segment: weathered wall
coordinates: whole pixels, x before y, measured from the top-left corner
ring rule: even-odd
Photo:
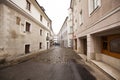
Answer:
[[[4,12],[3,17],[1,22],[0,20],[0,22],[5,23],[1,26],[0,27],[3,27],[1,28],[0,28],[0,32],[3,32],[4,35],[2,35],[2,39],[0,39],[0,46],[3,47],[6,52],[10,55],[16,56],[25,54],[25,44],[30,44],[30,52],[40,51],[38,50],[40,50],[39,47],[39,43],[42,42],[42,48],[41,50],[45,50],[46,48],[45,44],[46,40],[46,35],[45,31],[47,30],[42,29],[39,25],[32,21],[28,18],[23,15],[22,15],[18,12],[17,12],[14,10],[5,5],[2,5],[2,7],[1,6],[0,9],[2,8],[3,9],[3,14]],[[30,32],[25,32],[25,25],[26,21],[30,23],[31,23],[31,25]],[[20,25],[17,25],[16,22],[16,18],[17,16],[21,18],[21,20]],[[40,29],[44,30],[43,31],[43,35],[41,37],[40,33]],[[3,29],[4,31],[4,32],[2,31]],[[1,15],[0,17],[1,19]]]

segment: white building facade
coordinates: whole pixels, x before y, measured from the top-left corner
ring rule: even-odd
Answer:
[[[69,48],[73,48],[73,28],[72,15],[72,9],[70,7],[69,10],[67,11],[69,11],[68,15],[67,26],[67,33],[68,31],[67,35],[68,33],[68,46]]]
[[[58,34],[58,42],[59,42],[61,47],[68,47],[68,29],[67,31],[68,27],[67,29],[67,23],[68,17],[66,17],[64,22]]]
[[[44,8],[40,6],[36,0],[0,0],[0,57],[4,57],[6,54],[8,57],[12,57],[21,56],[27,54],[36,52],[44,50],[49,49],[50,45],[49,37],[51,36],[51,25],[52,21],[49,18],[44,11]]]
[[[66,18],[59,32],[58,37],[58,42],[60,43],[61,47],[72,48],[73,46],[73,32],[72,19],[72,13],[70,8],[69,11],[69,17],[66,17]]]

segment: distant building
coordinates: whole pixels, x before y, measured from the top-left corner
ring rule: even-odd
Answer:
[[[0,0],[0,58],[5,56],[6,55],[12,58],[18,56],[24,56],[26,54],[32,53],[48,49],[50,48],[50,42],[52,34],[51,25],[52,21],[49,18],[44,11],[44,8],[40,6],[36,0]]]
[[[72,48],[73,46],[73,32],[72,19],[72,15],[71,17],[72,13],[71,15],[71,9],[68,10],[70,10],[69,13],[70,11],[69,16],[68,18],[67,16],[58,34],[58,42],[59,42],[61,47]]]
[[[71,0],[71,4],[70,7],[72,10],[72,15],[73,19],[72,19],[74,31],[73,40],[74,38],[74,50],[79,53],[80,53],[81,56],[85,56],[82,58],[86,58],[89,61],[96,60],[94,61],[99,61],[107,64],[119,70],[120,70],[120,0]]]
[[[67,16],[58,34],[58,40],[60,44],[61,47],[68,47],[68,34],[67,30],[68,32],[67,27],[67,21],[68,17]]]
[[[54,35],[54,43],[58,43],[58,36],[56,35]]]
[[[73,9],[69,8],[69,13],[67,22],[67,26],[68,38],[68,46],[69,48],[73,48],[73,25],[72,18],[73,20],[72,14],[72,10]]]

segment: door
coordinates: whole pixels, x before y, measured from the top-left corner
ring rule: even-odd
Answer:
[[[85,55],[87,55],[87,39],[83,39],[83,50]]]
[[[75,50],[77,50],[77,39],[75,39]]]

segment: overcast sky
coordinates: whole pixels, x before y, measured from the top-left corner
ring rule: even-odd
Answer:
[[[70,5],[70,0],[37,0],[41,6],[43,6],[45,9],[45,11],[48,16],[52,21],[52,27],[55,34],[57,34],[59,31],[66,17],[67,15],[68,17],[68,9]]]

